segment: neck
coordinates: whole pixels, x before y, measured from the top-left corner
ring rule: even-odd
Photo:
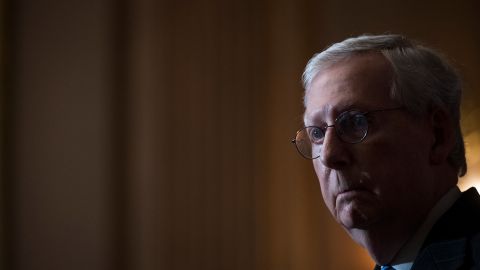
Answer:
[[[420,225],[420,221],[408,225],[401,222],[388,222],[391,224],[378,224],[368,229],[353,229],[348,232],[353,239],[367,250],[374,261],[379,265],[387,264],[393,261],[399,251],[414,234]]]

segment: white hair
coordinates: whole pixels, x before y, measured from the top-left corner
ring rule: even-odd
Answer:
[[[432,108],[438,107],[446,109],[452,116],[455,129],[455,145],[448,157],[450,163],[457,171],[459,177],[465,175],[467,168],[464,143],[460,125],[460,104],[462,92],[462,82],[456,71],[443,56],[431,49],[418,44],[400,35],[364,35],[357,37],[349,38],[341,42],[332,45],[322,52],[314,55],[309,61],[302,76],[303,85],[306,91],[310,88],[313,79],[323,70],[341,61],[359,54],[375,52],[381,53],[390,63],[394,74],[392,82],[390,95],[392,99],[403,105],[408,111],[414,114],[423,114]]]

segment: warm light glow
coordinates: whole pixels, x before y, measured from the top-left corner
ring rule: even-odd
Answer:
[[[475,187],[479,192],[480,190],[480,175],[476,174],[472,176],[473,175],[469,173],[466,177],[460,178],[458,185],[461,191],[464,191],[471,187]]]
[[[474,112],[471,112],[466,118],[463,123],[471,131],[464,135],[465,144],[466,150],[466,155],[468,168],[467,173],[464,177],[460,178],[458,185],[461,190],[464,191],[470,187],[474,187],[478,190],[480,190],[480,127],[478,124],[477,118]]]

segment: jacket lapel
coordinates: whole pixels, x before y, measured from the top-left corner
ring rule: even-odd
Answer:
[[[446,270],[455,269],[466,269],[473,264],[475,257],[474,253],[479,252],[478,245],[480,245],[480,197],[475,189],[471,188],[463,193],[450,209],[437,221],[428,235],[415,262],[411,270],[430,269]]]

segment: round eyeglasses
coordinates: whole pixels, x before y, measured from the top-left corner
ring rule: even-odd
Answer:
[[[403,109],[403,107],[395,107],[397,108],[392,108],[373,110],[362,112],[354,109],[342,112],[335,120],[334,124],[321,127],[315,126],[307,126],[297,131],[295,138],[291,141],[296,147],[299,153],[304,157],[308,159],[315,159],[319,157],[327,129],[333,127],[337,136],[342,142],[353,144],[361,142],[365,139],[368,133],[368,126],[369,124],[368,115],[373,113]]]

